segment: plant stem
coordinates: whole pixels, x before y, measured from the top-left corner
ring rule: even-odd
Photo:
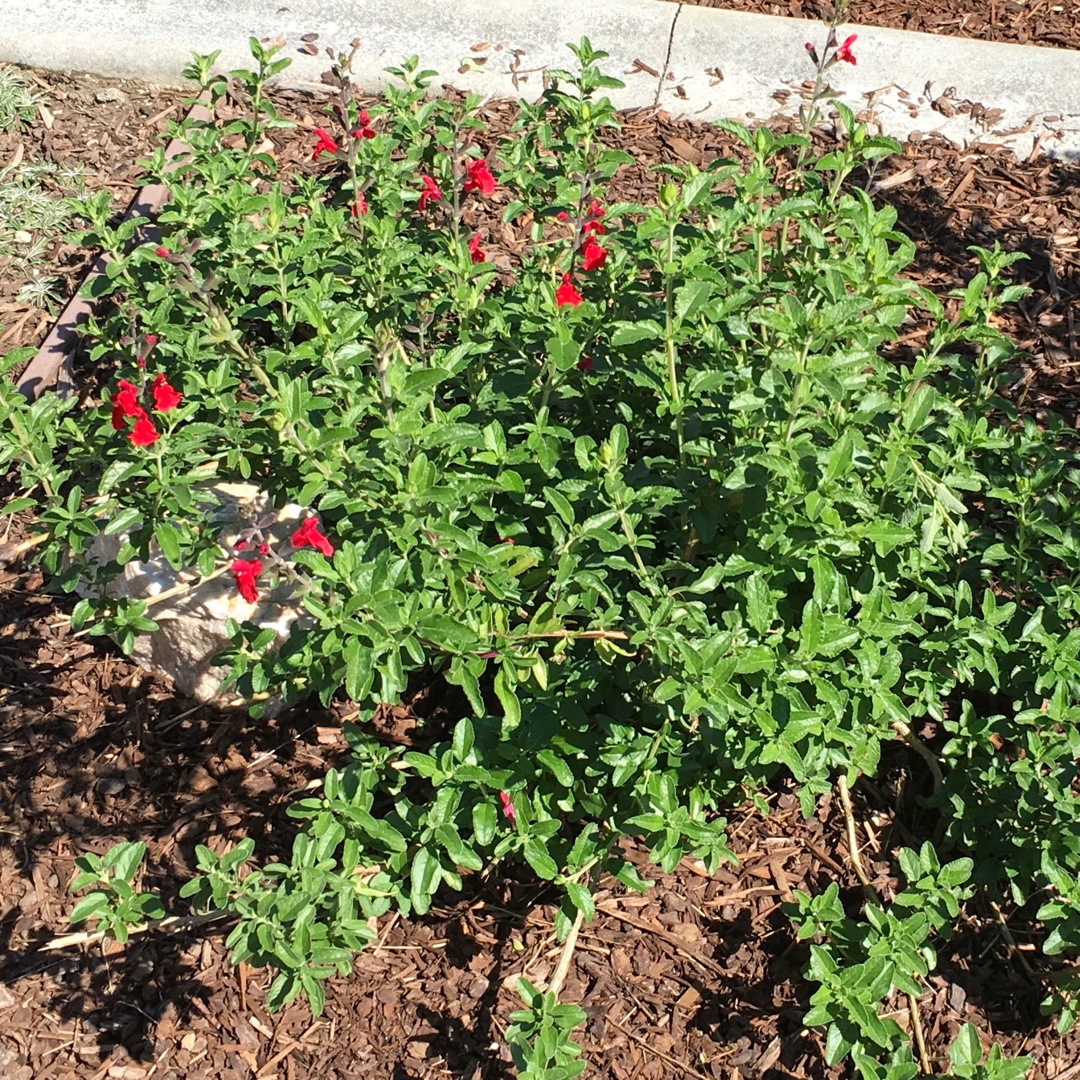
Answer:
[[[785,442],[789,444],[793,436],[807,377],[806,370],[810,343],[808,339],[804,344],[792,397],[788,423],[785,434]]]
[[[680,474],[685,470],[684,432],[684,422],[677,367],[677,353],[674,337],[674,278],[673,267],[675,251],[675,222],[671,221],[668,228],[667,259],[665,269],[665,307],[666,313],[665,342],[669,391],[671,398],[671,407],[675,417],[677,448]]]
[[[653,597],[658,597],[660,593],[651,578],[639,552],[637,539],[618,490],[613,493],[614,508],[618,516],[622,530],[629,545],[643,584]]]

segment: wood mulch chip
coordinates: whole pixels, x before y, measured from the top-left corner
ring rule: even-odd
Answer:
[[[379,942],[360,954],[352,977],[330,981],[325,1017],[315,1021],[299,1002],[272,1016],[264,1010],[268,973],[228,964],[221,924],[140,934],[124,948],[89,946],[49,953],[42,944],[65,930],[74,857],[121,840],[144,840],[149,850],[145,886],[159,889],[171,911],[184,912],[177,890],[193,871],[195,844],[223,847],[250,833],[263,859],[288,850],[291,826],[284,808],[344,754],[340,712],[303,707],[273,722],[193,706],[104,646],[71,637],[61,616],[68,601],[44,595],[40,574],[16,564],[0,571],[0,1075],[9,1080],[245,1080],[252,1078],[399,1080],[450,1076],[489,1080],[511,1076],[503,1037],[519,974],[541,983],[553,970],[559,953],[551,928],[553,894],[527,879],[466,879],[467,890],[419,920],[382,919]],[[597,1080],[841,1078],[851,1073],[824,1065],[822,1032],[801,1025],[813,987],[800,978],[808,956],[779,907],[795,888],[816,893],[837,877],[853,905],[862,896],[848,860],[842,811],[826,796],[806,821],[791,790],[779,783],[764,815],[746,806],[729,815],[731,844],[741,861],[710,876],[690,861],[663,875],[631,844],[626,852],[654,887],[643,897],[602,890],[596,920],[583,930],[562,997],[582,1003],[589,1018],[581,1037]],[[1076,420],[1079,170],[1034,153],[1026,162],[988,144],[965,149],[928,136],[881,165],[870,190],[897,208],[900,224],[918,246],[913,277],[940,292],[961,285],[975,270],[967,245],[1001,242],[1032,257],[1018,271],[1034,292],[1001,317],[1031,356],[1015,372],[1015,394],[1030,409],[1057,408]],[[939,1067],[960,1022],[971,1022],[1014,1054],[1033,1055],[1035,1080],[1051,1080],[1080,1060],[1080,1034],[1060,1038],[1037,1008],[1042,995],[992,914],[972,907],[952,942],[945,944],[920,1006],[930,1054]],[[119,83],[125,101],[96,102],[103,81],[40,71],[35,76],[50,95],[53,127],[34,126],[20,135],[30,155],[80,162],[125,206],[155,134],[178,112],[182,94]],[[715,129],[651,111],[626,115],[618,140],[637,160],[618,176],[614,198],[646,199],[655,186],[651,165],[734,153],[730,140]],[[897,884],[892,850],[911,841],[897,796],[901,774],[923,775],[899,748],[874,783],[858,784],[854,794],[872,877],[887,898]],[[379,717],[384,736],[410,739],[417,714],[448,705],[407,700]],[[308,134],[274,132],[280,162],[310,158]],[[64,244],[53,256],[73,289],[91,254]],[[1013,941],[1038,940],[1031,912],[1010,912]],[[319,115],[320,106],[295,94],[279,98],[299,118]],[[477,224],[493,247],[512,243],[495,218]],[[2,347],[34,343],[42,335],[27,321]],[[10,294],[0,280],[0,320],[11,325]],[[509,121],[509,106],[492,109],[493,128]],[[4,539],[17,540],[32,523],[19,519]],[[14,152],[9,136],[0,142],[0,163]],[[895,1001],[896,1019],[907,1023],[903,1001]]]
[[[917,0],[852,0],[847,12],[847,21],[861,25],[885,27],[911,31],[1055,48],[1080,49],[1080,6],[1071,0]],[[829,18],[833,8],[829,0],[672,0],[677,3],[750,12],[760,14],[817,20]]]

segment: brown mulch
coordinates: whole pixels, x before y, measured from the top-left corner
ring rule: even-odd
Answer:
[[[108,649],[68,635],[61,601],[44,595],[40,575],[17,565],[0,572],[0,1034],[0,1076],[14,1080],[202,1080],[256,1077],[385,1080],[450,1076],[489,1080],[510,1076],[503,1037],[519,974],[542,983],[560,951],[551,933],[551,893],[524,877],[477,881],[420,920],[382,919],[379,943],[358,956],[354,976],[330,982],[326,1015],[315,1022],[299,1002],[271,1017],[264,1009],[268,973],[229,966],[219,925],[141,935],[123,949],[42,950],[43,943],[65,931],[73,860],[83,850],[103,851],[114,841],[144,839],[149,849],[146,885],[160,890],[170,910],[185,911],[177,889],[192,873],[196,843],[220,848],[250,833],[263,859],[288,849],[292,826],[283,812],[298,791],[342,757],[341,712],[306,708],[271,722],[194,707]],[[855,904],[861,894],[849,866],[841,812],[827,797],[805,822],[790,790],[778,784],[767,817],[746,807],[730,815],[731,844],[741,861],[709,878],[688,862],[666,876],[627,849],[654,887],[643,897],[603,891],[597,920],[584,929],[563,997],[581,1003],[590,1017],[581,1037],[597,1080],[830,1078],[850,1073],[823,1065],[822,1034],[801,1026],[812,987],[799,977],[808,955],[778,907],[794,888],[816,893],[837,877]],[[958,286],[974,272],[967,245],[1001,243],[1032,256],[1018,271],[1035,292],[1002,315],[1003,324],[1032,354],[1016,374],[1018,396],[1075,415],[1080,170],[1037,156],[1023,163],[993,145],[961,150],[935,136],[909,145],[877,173],[876,199],[891,202],[919,249],[913,275],[939,292]],[[1042,991],[1003,939],[992,913],[973,907],[931,979],[921,1009],[931,1054],[939,1065],[959,1022],[970,1021],[1013,1054],[1032,1054],[1035,1080],[1048,1080],[1080,1060],[1080,1035],[1061,1039],[1037,1010]],[[121,207],[127,203],[140,159],[182,95],[120,83],[125,103],[98,104],[94,81],[43,72],[36,77],[57,91],[51,131],[38,124],[21,136],[31,153],[87,162]],[[654,183],[649,166],[733,153],[730,139],[714,129],[648,112],[628,115],[620,140],[638,159],[618,177],[618,198],[644,198]],[[891,850],[910,840],[896,816],[895,781],[920,767],[898,756],[877,784],[860,784],[858,813],[873,828],[872,872],[886,896],[896,883]],[[280,134],[279,161],[308,158],[304,133]],[[68,247],[55,255],[74,283],[89,254]],[[299,117],[319,108],[294,94],[281,99]],[[2,347],[35,342],[29,322]],[[1022,941],[1022,911],[1013,918],[1013,937]],[[501,106],[492,112],[496,125],[510,117]],[[13,150],[0,141],[0,162]]]
[[[846,15],[847,21],[861,25],[1055,48],[1080,49],[1080,6],[1071,0],[904,0],[852,0]],[[831,0],[673,0],[673,2],[769,15],[818,20],[828,19],[833,9]]]

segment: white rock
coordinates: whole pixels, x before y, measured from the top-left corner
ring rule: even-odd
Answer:
[[[212,658],[228,647],[227,619],[255,623],[261,628],[274,628],[278,645],[287,638],[291,625],[301,614],[301,604],[291,585],[284,582],[270,591],[270,574],[264,570],[257,583],[260,598],[252,604],[240,597],[232,573],[227,570],[220,576],[201,582],[196,570],[175,571],[154,544],[148,561],[131,560],[107,589],[110,596],[151,599],[190,581],[190,586],[149,607],[146,614],[160,626],[156,632],[137,636],[132,657],[144,670],[169,677],[178,691],[199,701],[223,706],[243,703],[232,690],[222,694],[220,686],[230,669],[212,665]],[[275,512],[266,493],[251,484],[214,483],[206,488],[220,502],[219,508],[206,510],[212,521],[221,526],[220,541],[228,552],[241,532],[258,524],[272,551],[288,549],[290,536],[306,513],[298,504],[289,504]],[[99,565],[115,558],[128,534],[99,535],[92,544],[88,556]],[[91,595],[89,585],[80,583],[79,595]],[[266,713],[275,711],[271,702]]]

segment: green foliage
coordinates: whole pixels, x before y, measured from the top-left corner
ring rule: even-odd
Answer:
[[[13,267],[28,276],[21,295],[43,307],[52,297],[53,289],[58,279],[50,275],[42,277],[36,272],[47,261],[46,253],[50,244],[61,237],[70,224],[74,209],[72,199],[82,197],[86,192],[83,166],[62,166],[52,162],[29,162],[0,169],[0,257],[8,259]],[[57,188],[66,194],[57,195]]]
[[[15,132],[22,124],[31,122],[36,114],[38,104],[44,99],[32,89],[29,79],[17,68],[4,62],[0,67],[0,131],[7,133]]]
[[[1027,1056],[1009,1060],[1004,1059],[999,1046],[994,1045],[984,1057],[976,1026],[964,1023],[949,1050],[949,1058],[951,1066],[949,1075],[974,1080],[1022,1080],[1031,1066],[1033,1060]]]
[[[103,857],[90,852],[78,857],[75,862],[77,872],[70,886],[73,891],[95,886],[77,902],[70,915],[72,924],[96,918],[97,929],[121,943],[126,942],[133,927],[164,916],[164,909],[157,894],[136,892],[133,883],[145,853],[145,845],[141,841],[115,844]]]
[[[644,885],[617,853],[622,837],[645,835],[655,862],[670,871],[687,854],[713,868],[728,857],[723,810],[785,773],[795,779],[807,814],[839,774],[874,773],[884,742],[933,720],[946,732],[943,784],[927,802],[942,814],[939,841],[964,853],[942,867],[932,846],[902,856],[908,889],[890,906],[847,920],[834,893],[800,907],[799,919],[835,944],[814,946],[810,976],[821,983],[810,1022],[829,1024],[829,1060],[851,1053],[866,1076],[910,1076],[910,1051],[877,1006],[892,987],[914,994],[935,960],[929,941],[958,912],[964,882],[1024,899],[1045,888],[1052,949],[1080,948],[1080,815],[1075,804],[1080,664],[1076,459],[1059,420],[1025,421],[997,394],[1014,346],[995,328],[998,308],[1024,291],[1004,281],[1015,254],[974,248],[972,280],[944,301],[902,277],[914,245],[850,178],[897,146],[871,136],[838,104],[845,138],[816,161],[807,138],[725,123],[748,160],[662,168],[656,205],[608,203],[606,185],[629,157],[603,141],[617,121],[595,49],[581,42],[578,74],[557,71],[539,103],[522,103],[513,132],[489,148],[476,95],[457,103],[426,97],[428,74],[411,58],[370,117],[357,111],[344,58],[321,164],[282,181],[262,139],[281,120],[263,90],[285,61],[253,41],[258,71],[233,73],[252,102],[252,115],[222,125],[189,120],[171,130],[191,145],[160,218],[165,248],[133,247],[134,222],[113,225],[103,196],[84,200],[85,238],[114,259],[90,290],[107,304],[89,330],[94,360],[115,362],[144,395],[158,372],[183,393],[181,405],[150,416],[159,438],[141,447],[96,404],[64,417],[64,451],[27,406],[7,405],[3,456],[43,490],[44,568],[67,590],[84,573],[99,589],[76,610],[77,622],[130,640],[150,622],[145,610],[107,594],[121,563],[161,551],[173,565],[225,573],[239,552],[214,531],[207,480],[241,478],[317,511],[332,553],[293,544],[267,553],[257,588],[287,582],[305,611],[280,649],[255,625],[233,624],[229,682],[250,699],[350,696],[367,718],[378,701],[396,701],[415,671],[459,687],[471,713],[424,753],[395,752],[356,732],[353,761],[291,810],[302,823],[291,861],[236,874],[250,850],[201,858],[190,896],[236,914],[234,956],[277,968],[272,1006],[303,991],[318,1010],[323,977],[347,968],[368,914],[427,911],[437,890],[504,859],[519,862],[560,890],[559,934],[592,908],[590,882],[606,871],[632,889]],[[564,1014],[525,988],[529,1031],[547,1068],[572,1069]],[[501,237],[470,234],[482,168],[494,172],[511,251],[497,267],[483,252]],[[929,314],[931,333],[910,363],[887,360],[916,308]],[[101,526],[128,536],[116,563],[89,570],[84,552]],[[189,71],[213,97],[224,90],[205,56]]]
[[[586,1064],[580,1060],[581,1049],[569,1039],[572,1030],[587,1020],[584,1011],[577,1005],[558,1004],[554,994],[541,992],[525,978],[519,978],[517,986],[526,1008],[512,1013],[506,1035],[521,1080],[568,1080],[581,1074]]]
[[[873,901],[865,903],[861,919],[849,919],[841,903],[838,884],[833,881],[821,895],[811,897],[796,889],[794,902],[785,907],[796,925],[798,939],[818,938],[811,946],[806,978],[821,985],[811,998],[804,1024],[826,1026],[826,1063],[834,1065],[850,1055],[863,1080],[912,1080],[920,1071],[914,1060],[909,1036],[894,1020],[880,1014],[883,1005],[893,1009],[898,993],[917,1001],[923,991],[922,981],[937,964],[931,937],[946,930],[972,891],[966,884],[973,866],[972,859],[959,859],[942,866],[932,845],[926,842],[918,852],[904,847],[897,856],[908,886],[885,910]],[[1022,1079],[1031,1065],[1029,1057],[1005,1061],[995,1044],[985,1065],[975,1027],[964,1025],[949,1052],[953,1076],[987,1079],[994,1077]]]
[[[798,890],[787,912],[796,923],[798,938],[820,937],[824,942],[812,945],[806,976],[821,986],[810,999],[811,1008],[803,1020],[808,1025],[827,1025],[826,1060],[832,1066],[851,1053],[865,1080],[894,1075],[878,1071],[877,1057],[886,1054],[898,1080],[916,1073],[910,1057],[911,1048],[904,1031],[892,1020],[879,1015],[880,1003],[898,992],[918,998],[922,991],[920,982],[937,963],[928,939],[959,911],[958,904],[971,891],[962,889],[971,871],[970,860],[958,860],[942,868],[929,842],[918,852],[902,848],[899,858],[910,888],[884,910],[876,902],[867,902],[860,920],[849,919],[840,903],[838,883],[832,882],[820,896],[810,897]]]

